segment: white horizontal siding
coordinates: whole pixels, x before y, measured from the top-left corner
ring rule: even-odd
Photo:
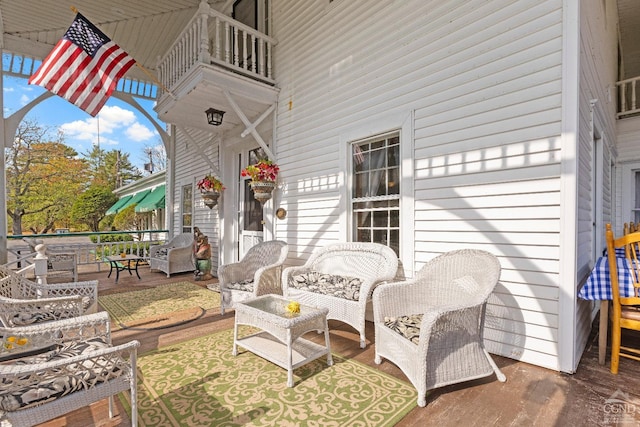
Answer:
[[[216,141],[215,135],[198,129],[186,128],[187,135],[179,128],[176,133],[176,146],[174,163],[176,172],[175,176],[176,184],[175,188],[174,231],[179,234],[182,230],[181,206],[182,202],[182,186],[187,185],[193,185],[193,226],[197,226],[203,234],[207,235],[212,251],[212,271],[214,275],[217,270],[219,257],[218,256],[220,241],[220,228],[218,212],[218,206],[211,209],[205,206],[199,191],[195,184],[206,175],[213,172],[209,162],[203,156],[201,149],[214,165],[218,166],[218,155],[219,145]],[[224,193],[219,201],[220,205],[224,197]]]
[[[281,89],[277,125],[277,156],[284,184],[279,205],[289,211],[286,220],[276,222],[276,237],[288,240],[292,252],[304,259],[314,249],[332,241],[349,239],[348,233],[340,226],[349,194],[341,161],[347,155],[347,141],[400,128],[402,118],[414,113],[412,162],[403,172],[414,181],[415,210],[412,221],[401,226],[413,228],[414,246],[402,250],[413,252],[414,263],[407,270],[417,269],[439,253],[460,248],[481,248],[497,254],[503,266],[502,284],[495,291],[489,310],[487,342],[493,352],[557,369],[558,283],[560,253],[560,177],[562,1],[383,1],[297,2],[290,0],[273,0],[274,35],[279,41],[274,60]]]

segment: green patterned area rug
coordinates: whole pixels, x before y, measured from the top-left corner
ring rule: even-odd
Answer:
[[[99,303],[110,315],[112,322],[112,331],[122,328],[137,329],[155,329],[172,326],[194,320],[202,316],[204,311],[220,306],[220,295],[208,289],[189,282],[179,282],[158,286],[149,289],[98,296]]]
[[[333,355],[334,366],[328,367],[325,356],[294,370],[295,388],[287,388],[287,371],[241,348],[237,357],[232,356],[233,330],[228,330],[157,350],[138,356],[138,418],[140,426],[292,426],[393,426],[416,406],[417,393],[412,386],[385,373],[358,362]],[[130,414],[129,393],[122,393],[121,398]]]

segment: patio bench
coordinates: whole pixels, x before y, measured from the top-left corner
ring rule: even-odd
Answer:
[[[331,244],[314,252],[303,266],[289,267],[283,270],[282,285],[284,294],[290,299],[309,305],[329,308],[327,319],[339,320],[352,326],[360,333],[360,348],[365,348],[365,318],[367,305],[371,300],[373,289],[381,283],[395,278],[398,268],[398,258],[394,251],[387,246],[375,243],[352,242]]]

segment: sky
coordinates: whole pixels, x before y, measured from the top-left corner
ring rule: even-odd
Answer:
[[[154,147],[162,144],[160,137],[153,125],[145,116],[132,106],[112,96],[95,118],[59,96],[54,95],[39,104],[26,115],[25,119],[32,119],[42,126],[49,128],[55,137],[59,129],[64,135],[64,143],[73,148],[81,155],[90,151],[95,144],[105,151],[118,150],[129,155],[130,162],[144,172],[144,164],[150,161],[143,152],[145,147]],[[37,85],[29,85],[26,78],[20,78],[4,75],[4,117],[7,118],[47,90]],[[154,119],[157,115],[153,109],[155,101],[135,99]]]

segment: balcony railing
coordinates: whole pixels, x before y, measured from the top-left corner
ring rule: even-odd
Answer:
[[[640,112],[640,106],[638,102],[638,96],[637,87],[640,77],[636,77],[616,82],[618,90],[618,98],[619,102],[618,109],[617,118],[634,115],[638,115]]]
[[[174,85],[196,64],[217,65],[231,71],[262,81],[271,85],[275,84],[272,68],[272,55],[276,40],[256,30],[210,8],[202,3],[198,11],[174,43],[167,54],[160,59],[158,67],[160,80],[164,87],[169,89]]]

